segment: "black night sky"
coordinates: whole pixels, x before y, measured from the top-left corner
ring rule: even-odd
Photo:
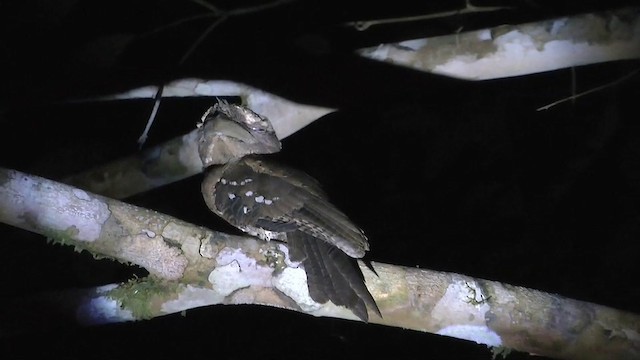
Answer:
[[[640,77],[538,113],[536,108],[571,95],[571,69],[521,77],[473,83],[422,73],[356,57],[353,50],[386,42],[453,33],[463,25],[465,30],[532,21],[629,5],[633,1],[584,2],[515,1],[516,10],[386,26],[361,32],[340,25],[346,21],[421,14],[460,8],[464,0],[427,5],[409,1],[346,7],[335,1],[300,1],[252,14],[231,17],[214,29],[183,64],[177,65],[190,46],[211,25],[213,18],[198,19],[169,29],[154,31],[181,18],[206,13],[203,7],[186,0],[82,2],[33,0],[0,2],[0,166],[55,179],[133,153],[153,105],[150,100],[111,102],[67,102],[63,100],[102,95],[185,77],[237,80],[295,101],[339,108],[283,141],[283,151],[275,157],[318,178],[335,204],[364,229],[370,240],[369,260],[453,272],[525,286],[640,314],[638,247],[640,236],[640,126],[637,113]],[[316,358],[370,358],[390,351],[394,358],[490,359],[490,351],[483,345],[413,331],[305,315],[259,306],[217,306],[138,323],[79,328],[35,311],[38,327],[15,335],[8,319],[15,312],[31,313],[27,303],[21,309],[2,307],[0,317],[0,353],[12,359],[32,356],[68,359],[178,358],[271,359]],[[1,300],[72,288],[85,288],[124,280],[141,271],[46,242],[44,237],[0,224],[4,247],[0,254]],[[199,175],[125,200],[213,228],[221,226],[202,202]],[[148,147],[188,132],[214,100],[205,98],[164,99],[148,142]],[[639,67],[637,60],[575,68],[579,92],[614,81]],[[237,7],[239,2],[222,1],[215,4],[226,9]],[[476,5],[501,5],[498,0],[472,2]],[[530,355],[512,354],[511,359],[526,359]]]

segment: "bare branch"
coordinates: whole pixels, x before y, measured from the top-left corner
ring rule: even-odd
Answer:
[[[290,260],[285,244],[223,234],[184,222],[173,217],[133,206],[58,183],[12,170],[0,169],[0,222],[49,236],[55,240],[87,250],[95,254],[143,266],[151,273],[151,277],[82,293],[83,301],[77,302],[86,325],[151,318],[212,304],[258,304],[298,311],[316,316],[326,316],[357,320],[355,316],[345,309],[328,303],[318,304],[309,298],[304,270]],[[366,282],[383,315],[382,319],[372,315],[371,322],[465,339],[493,347],[505,347],[534,354],[567,359],[588,359],[637,358],[640,354],[640,316],[599,305],[570,299],[557,295],[457,274],[377,263],[373,263],[377,276],[361,263]]]
[[[180,97],[203,96],[215,98],[217,96],[240,96],[243,104],[255,112],[268,118],[272,124],[279,139],[284,139],[314,121],[336,109],[298,103],[254,87],[233,81],[190,78],[188,79],[181,79],[165,84],[162,97]],[[132,99],[153,98],[157,90],[157,86],[148,86],[89,100],[101,100],[106,101]]]
[[[149,131],[154,121],[155,121],[156,115],[160,105],[164,86],[160,85],[162,86],[158,86],[158,89],[154,97],[154,105],[151,113],[144,130],[137,142],[140,148],[144,145],[148,136]]]
[[[572,102],[581,97],[604,89],[615,86],[629,79],[638,74],[640,69],[637,69],[613,81],[608,83],[591,89],[575,95],[575,83],[574,76],[572,76],[572,92],[574,95],[554,102],[544,106],[537,108],[536,111],[548,110],[550,108],[561,103],[571,100]]]
[[[466,0],[465,8],[454,10],[428,14],[402,17],[384,19],[374,20],[363,20],[344,23],[347,26],[351,26],[360,31],[366,30],[373,26],[398,23],[420,21],[454,16],[472,13],[490,12],[513,9],[513,7],[507,6],[481,6],[479,7],[472,5],[470,0]]]
[[[66,178],[63,182],[103,195],[120,199],[177,181],[181,180],[202,172],[203,164],[198,153],[198,131],[195,126],[199,119],[193,119],[194,123],[193,131],[129,157],[114,161]],[[188,96],[195,94],[207,96],[240,96],[247,107],[269,119],[279,139],[283,139],[335,109],[299,104],[246,85],[228,81],[203,81],[193,80],[167,84],[164,89],[174,95],[178,94]],[[110,100],[124,98],[153,96],[157,88],[149,87],[107,98]]]
[[[579,15],[512,26],[500,26],[494,28],[436,37],[417,39],[410,39],[398,43],[382,44],[376,47],[360,49],[359,54],[368,58],[414,69],[469,80],[482,80],[524,75],[576,66],[620,60],[636,59],[640,58],[640,18],[637,14],[639,8],[626,8],[607,12]]]

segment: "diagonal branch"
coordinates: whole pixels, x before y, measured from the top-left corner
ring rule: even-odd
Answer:
[[[305,272],[291,261],[286,245],[275,241],[267,242],[215,232],[160,213],[141,208],[28,174],[0,168],[0,222],[45,235],[57,241],[87,250],[94,254],[145,267],[151,275],[147,278],[82,293],[82,300],[76,302],[84,324],[94,324],[151,318],[202,306],[217,304],[257,304],[278,307],[314,315],[356,319],[349,311],[331,304],[317,304],[308,295]],[[564,359],[591,359],[636,358],[640,355],[640,316],[599,305],[570,299],[557,295],[462,275],[379,263],[374,263],[378,278],[361,262],[367,284],[383,315],[382,320],[372,314],[370,322],[461,338],[494,347],[506,347],[521,351]]]
[[[421,39],[409,39],[396,43],[381,44],[375,47],[359,49],[357,53],[367,58],[413,69],[468,80],[485,80],[524,75],[591,64],[640,58],[640,18],[637,7],[632,7],[597,13],[583,14],[516,25],[503,25],[492,28]]]
[[[114,198],[121,199],[184,179],[202,172],[203,165],[198,152],[198,131],[195,127],[199,119],[193,119],[194,127],[193,131],[151,148],[146,149],[134,155],[108,163],[66,178],[63,182],[97,193]],[[334,109],[296,103],[267,92],[236,82],[218,80],[201,83],[180,81],[181,88],[176,88],[170,83],[164,88],[175,93],[190,93],[195,92],[209,96],[213,94],[220,96],[240,96],[247,107],[269,119],[279,139],[283,139],[330,112]],[[122,97],[152,95],[156,90],[156,86],[138,90],[132,94],[123,94]],[[109,99],[115,100],[121,97],[113,97]]]

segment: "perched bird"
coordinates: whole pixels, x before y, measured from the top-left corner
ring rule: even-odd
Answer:
[[[368,322],[368,308],[381,316],[379,309],[364,283],[364,278],[355,258],[362,258],[369,247],[367,238],[361,230],[351,222],[347,216],[330,203],[317,181],[305,173],[270,162],[263,158],[251,154],[223,165],[210,167],[202,184],[202,191],[208,207],[215,213],[234,226],[249,234],[265,240],[278,240],[287,242],[292,260],[301,262],[307,274],[309,294],[314,301],[324,303],[330,300],[335,304],[349,309],[363,321]]]

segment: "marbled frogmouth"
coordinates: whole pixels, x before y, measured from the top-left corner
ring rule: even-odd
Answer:
[[[315,179],[300,171],[282,166],[256,155],[247,155],[222,165],[209,167],[202,185],[203,196],[208,207],[216,214],[242,231],[265,240],[277,240],[287,242],[291,259],[302,263],[307,276],[309,294],[314,301],[324,303],[330,300],[335,304],[349,309],[363,321],[368,321],[367,307],[380,315],[380,311],[364,283],[364,278],[355,258],[362,258],[369,247],[368,241],[361,229],[354,225],[346,215],[331,204]]]

